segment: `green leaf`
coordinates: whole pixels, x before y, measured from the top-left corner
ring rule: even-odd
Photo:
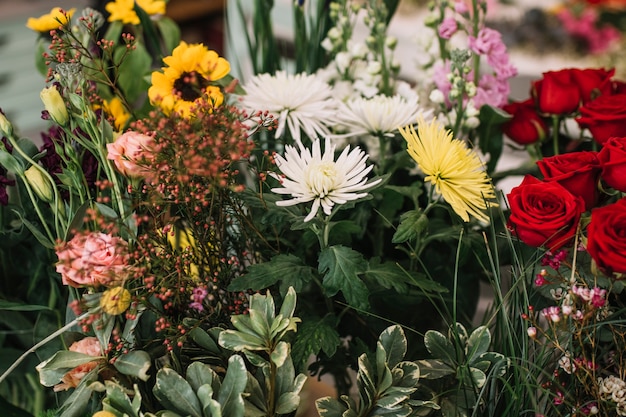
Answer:
[[[360,405],[361,409],[368,409],[373,405],[378,391],[373,379],[375,372],[366,354],[362,354],[358,359],[358,365],[357,384],[359,395],[361,401]]]
[[[124,415],[136,417],[138,414],[138,409],[136,409],[122,387],[116,383],[108,379],[105,383],[107,393],[103,403],[109,407],[120,413],[124,413]]]
[[[40,305],[33,305],[25,304],[17,302],[13,302],[5,300],[0,300],[0,310],[17,311],[32,311],[51,310],[49,307]]]
[[[62,350],[56,353],[49,359],[40,363],[36,368],[39,373],[40,379],[40,383],[45,386],[52,386],[60,382],[61,378],[69,371],[78,366],[95,360],[102,359],[101,357],[95,357],[78,352]]]
[[[300,403],[300,396],[296,393],[292,392],[282,393],[279,398],[276,407],[276,414],[288,414],[295,411],[298,407]]]
[[[281,340],[276,346],[276,348],[271,352],[270,356],[270,360],[279,368],[283,365],[290,353],[290,348],[289,344]]]
[[[419,367],[416,363],[407,361],[403,361],[398,364],[392,371],[394,378],[394,387],[416,387],[418,383],[421,376],[421,372]]]
[[[197,391],[198,396],[202,405],[203,413],[205,417],[222,417],[222,411],[221,406],[219,402],[213,398],[214,392],[210,385],[207,384],[200,387]]]
[[[229,358],[227,372],[225,376],[218,396],[218,400],[221,405],[222,411],[222,415],[230,417],[243,417],[245,408],[242,395],[247,384],[247,371],[243,360],[239,355],[234,355]]]
[[[281,307],[278,314],[284,318],[292,318],[295,311],[297,300],[297,296],[296,291],[293,287],[289,287],[289,288],[283,300]]]
[[[200,362],[192,362],[187,369],[185,378],[194,391],[198,391],[200,387],[207,384],[211,386],[213,392],[218,392],[220,388],[220,382],[219,377],[215,371],[210,366]]]
[[[321,417],[342,417],[348,409],[345,404],[329,396],[320,398],[315,401],[316,408],[320,416]]]
[[[411,210],[403,213],[400,219],[400,223],[392,239],[392,243],[402,243],[411,240],[416,239],[424,233],[428,228],[429,221],[427,216],[419,209],[415,210]]]
[[[85,415],[85,411],[93,392],[89,386],[90,382],[94,381],[96,377],[96,368],[83,378],[79,384],[69,397],[64,402],[60,409],[58,410],[56,415],[60,415],[60,417],[82,417]]]
[[[300,327],[295,341],[292,347],[292,356],[296,369],[300,370],[304,369],[307,361],[311,355],[318,355],[321,350],[327,356],[332,358],[341,342],[340,336],[336,329],[336,318],[330,314],[321,319],[312,319],[304,320]]]
[[[150,378],[147,372],[151,365],[151,360],[150,356],[146,351],[136,350],[119,356],[114,363],[115,368],[123,374],[138,378],[143,381],[146,381]]]
[[[228,291],[243,291],[247,290],[258,291],[272,286],[277,283],[281,283],[281,287],[284,285],[293,286],[296,291],[300,291],[313,277],[313,269],[309,266],[305,265],[302,260],[296,256],[292,255],[281,254],[274,257],[269,261],[249,266],[247,273],[235,278],[228,287]]]
[[[471,363],[475,360],[482,355],[487,352],[491,342],[491,335],[489,329],[485,326],[480,326],[473,331],[469,337],[467,347],[468,362]]]
[[[189,337],[199,346],[204,349],[212,353],[216,354],[220,354],[221,350],[218,345],[216,340],[206,331],[198,327],[194,327],[193,329],[188,332]]]
[[[389,261],[381,263],[379,256],[370,259],[367,271],[365,271],[365,276],[366,278],[387,289],[393,289],[397,292],[403,294],[408,292],[407,278],[408,278],[407,272],[400,268],[396,263]]]
[[[118,62],[123,59],[119,66],[118,75],[118,84],[120,88],[129,102],[134,102],[146,91],[147,85],[142,76],[149,72],[152,64],[152,57],[142,43],[137,42],[134,49],[129,51],[125,46],[120,46],[114,53],[114,61]],[[122,58],[125,53],[126,55]]]
[[[4,167],[8,171],[14,174],[22,176],[24,172],[24,165],[15,157],[11,154],[5,150],[0,150],[0,165]]]
[[[483,105],[480,110],[479,117],[480,123],[477,129],[478,144],[482,153],[491,155],[486,167],[489,174],[493,172],[499,159],[503,149],[503,134],[500,125],[513,117],[503,110],[499,108],[488,105]]]
[[[18,210],[12,210],[12,212],[16,214],[24,225],[28,229],[41,245],[49,249],[55,249],[55,244],[51,240],[42,233],[38,226],[37,226],[24,217]]]
[[[100,203],[95,203],[98,210],[100,214],[107,218],[115,220],[119,217],[117,212],[110,207],[104,204]]]
[[[449,364],[456,364],[456,358],[455,349],[451,342],[440,332],[433,330],[426,331],[424,338],[424,342],[427,349],[436,359],[440,359]]]
[[[123,23],[120,21],[115,21],[110,23],[104,36],[104,39],[115,42],[117,43],[119,38],[120,38],[123,28]]]
[[[481,370],[476,368],[470,368],[470,373],[472,380],[472,385],[469,386],[476,386],[474,387],[479,388],[483,387],[486,381],[486,377],[485,373]]]
[[[388,367],[392,369],[402,361],[407,351],[407,339],[401,327],[397,325],[389,327],[382,332],[379,337],[379,340],[386,354],[386,358],[385,359]]]
[[[226,330],[219,334],[219,344],[224,348],[240,352],[246,350],[266,350],[266,341],[257,336],[244,333],[240,331]]]
[[[418,360],[417,362],[421,376],[426,379],[438,379],[453,374],[457,371],[449,365],[442,361],[437,359],[426,359],[424,360]]]
[[[180,42],[181,37],[181,33],[180,28],[177,23],[167,16],[161,17],[155,22],[163,40],[164,45],[166,49],[166,54],[170,55],[173,50]]]
[[[324,274],[323,282],[323,286],[328,296],[334,296],[337,292],[341,291],[348,304],[358,309],[365,310],[369,309],[369,292],[366,286],[359,276],[367,270],[367,263],[360,253],[344,246],[331,246],[322,250],[319,256],[319,263],[318,268],[320,273]]]
[[[189,383],[184,379],[175,371],[169,368],[162,368],[157,373],[156,381],[153,390],[154,395],[165,408],[184,415],[188,415],[194,417],[202,417],[201,407],[198,399]]]

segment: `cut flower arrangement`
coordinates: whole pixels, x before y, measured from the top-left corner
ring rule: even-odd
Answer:
[[[233,63],[203,45],[181,42],[177,26],[164,15],[165,1],[113,1],[104,10],[55,10],[27,24],[40,34],[40,66],[47,80],[41,96],[50,125],[40,148],[18,134],[4,114],[0,115],[1,210],[3,297],[0,307],[6,314],[0,397],[14,415],[110,416],[272,416],[304,413],[307,379],[329,375],[338,395],[315,398],[315,410],[320,416],[505,415],[625,415],[621,283],[626,266],[623,244],[623,136],[620,121],[622,86],[609,70],[593,69],[548,73],[532,87],[532,97],[524,103],[508,103],[508,80],[516,74],[498,32],[485,26],[486,3],[434,3],[427,23],[433,30],[432,40],[421,40],[423,78],[413,85],[399,79],[400,63],[393,55],[398,42],[386,32],[398,2],[294,2],[294,56],[286,57],[272,31],[269,2],[256,0],[246,39],[254,75],[238,81],[230,74]],[[504,199],[498,197],[496,165],[506,143],[503,132],[520,147],[525,145],[540,167]],[[474,324],[480,282],[489,283],[495,292],[492,308]],[[567,131],[569,117],[580,123],[580,138]],[[360,24],[370,33],[362,41],[355,35]],[[592,113],[606,102],[614,111]]]

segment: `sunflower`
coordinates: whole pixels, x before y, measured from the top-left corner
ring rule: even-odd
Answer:
[[[175,111],[184,117],[190,117],[193,106],[200,100],[211,100],[214,106],[219,106],[223,101],[223,95],[219,87],[211,84],[226,76],[230,70],[230,65],[228,61],[220,56],[214,51],[210,50],[201,44],[188,44],[182,41],[173,51],[171,56],[165,57],[163,60],[167,67],[163,67],[163,72],[152,72],[152,84],[148,91],[149,98],[152,103],[160,106],[167,115]]]
[[[446,130],[436,119],[427,124],[421,116],[418,120],[417,134],[411,125],[400,129],[400,132],[407,142],[409,155],[414,159],[425,176],[425,180],[434,185],[435,189],[460,217],[467,223],[470,219],[470,215],[482,221],[489,221],[488,216],[483,212],[490,206],[498,206],[495,202],[487,202],[496,198],[493,186],[478,155],[459,139],[454,139],[451,131]]]
[[[30,29],[40,33],[48,33],[52,30],[58,29],[61,26],[65,25],[70,20],[76,9],[74,8],[65,11],[59,7],[55,7],[47,14],[43,15],[38,18],[28,18],[26,26]]]
[[[119,97],[115,96],[110,100],[103,102],[103,107],[106,114],[113,119],[114,123],[114,127],[117,131],[121,131],[126,125],[131,116],[124,105]]]
[[[140,20],[134,9],[135,6],[135,0],[116,0],[107,3],[105,7],[106,11],[110,14],[108,18],[108,22],[120,21],[125,24],[138,25],[140,24]],[[149,15],[160,15],[165,14],[166,8],[166,2],[163,0],[137,0],[136,3],[142,9]]]

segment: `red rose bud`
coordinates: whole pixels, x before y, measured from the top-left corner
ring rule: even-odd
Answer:
[[[544,139],[547,136],[548,126],[544,119],[536,112],[534,101],[530,99],[523,102],[513,102],[502,107],[502,109],[513,116],[512,119],[503,124],[503,132],[513,141],[521,145],[528,145]]]
[[[543,79],[533,83],[532,94],[538,106],[539,111],[544,114],[553,115],[562,115],[569,114],[577,110],[581,101],[581,94],[576,80],[573,75],[573,69],[566,69],[558,71],[551,71],[543,73]]]
[[[626,236],[626,199],[622,198],[618,202],[592,210],[591,217],[591,221],[587,229],[587,251],[596,263],[599,269],[604,273],[608,275],[615,273],[626,273],[626,239],[623,238]]]
[[[596,205],[599,197],[598,183],[601,170],[597,152],[582,151],[563,154],[544,158],[538,161],[537,164],[546,181],[553,181],[557,182],[574,195],[582,197],[585,203],[585,209],[589,210]]]
[[[585,204],[581,197],[575,196],[557,182],[543,182],[528,174],[519,186],[513,188],[507,197],[511,211],[507,226],[511,232],[527,245],[535,247],[544,246],[550,250],[554,251],[565,245],[570,243],[576,231],[581,214],[585,211]]]
[[[612,93],[613,84],[611,79],[615,73],[615,69],[608,70],[602,69],[576,69],[572,70],[572,75],[578,86],[583,104],[584,104],[596,98],[601,95],[607,95]]]
[[[626,137],[613,137],[608,139],[604,146],[598,154],[598,157],[602,171],[601,176],[604,181],[611,187],[622,192],[626,192]]]
[[[595,141],[602,145],[611,137],[621,137],[626,136],[626,94],[616,94],[612,95],[602,95],[586,104],[580,108],[580,117],[575,119],[581,128],[589,130]]]

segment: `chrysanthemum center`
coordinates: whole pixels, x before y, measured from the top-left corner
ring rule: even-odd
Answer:
[[[200,75],[195,71],[190,72],[184,72],[174,83],[174,87],[176,94],[186,101],[194,101],[203,95],[206,88],[209,84],[209,80]]]
[[[322,198],[326,196],[336,188],[337,177],[338,177],[336,166],[334,162],[323,162],[315,165],[313,164],[308,166],[306,172],[307,183],[314,194]]]

